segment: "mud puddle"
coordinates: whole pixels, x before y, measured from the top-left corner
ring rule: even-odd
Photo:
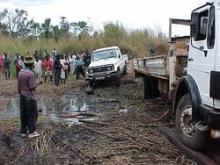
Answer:
[[[19,101],[18,97],[14,97],[10,98],[0,97],[0,119],[12,119],[18,117],[19,117]]]
[[[120,103],[116,100],[103,98],[99,98],[95,96],[89,96],[83,93],[69,93],[64,95],[57,100],[53,100],[52,107],[51,107],[45,111],[44,109],[43,114],[49,115],[52,121],[60,123],[65,123],[69,125],[75,124],[79,124],[84,121],[88,121],[89,122],[94,121],[98,121],[102,116],[101,117],[102,112],[111,111],[112,111],[118,108],[118,103]]]
[[[48,117],[52,122],[59,123],[64,123],[70,125],[75,124],[79,124],[83,121],[96,121],[100,119],[102,112],[113,111],[118,108],[119,104],[118,100],[97,97],[93,95],[90,96],[83,93],[68,93],[55,100],[47,97],[41,96],[37,98],[38,107],[40,114]],[[8,119],[17,118],[20,116],[19,111],[19,97],[14,97],[12,98],[0,98],[0,119]]]

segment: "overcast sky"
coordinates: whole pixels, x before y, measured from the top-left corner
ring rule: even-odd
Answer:
[[[51,18],[53,24],[58,24],[61,16],[65,16],[69,22],[75,22],[81,20],[90,22],[97,29],[101,28],[104,23],[112,21],[114,22],[118,21],[124,24],[126,28],[132,29],[148,27],[152,28],[159,27],[161,28],[163,32],[168,33],[169,18],[178,18],[189,19],[191,11],[199,5],[204,4],[207,0],[0,0],[0,9],[6,8],[11,9],[19,8],[28,11],[29,17],[33,19],[38,22],[42,22],[46,18]]]

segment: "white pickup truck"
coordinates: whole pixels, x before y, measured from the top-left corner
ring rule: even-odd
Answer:
[[[101,81],[105,80],[110,81],[115,81],[117,86],[120,86],[121,81],[120,80],[121,74],[126,74],[127,72],[127,67],[128,59],[127,55],[122,55],[120,50],[119,47],[115,46],[113,47],[109,47],[98,49],[92,52],[91,59],[91,63],[88,68],[87,71],[87,80],[89,80],[89,83],[92,87],[97,81]]]

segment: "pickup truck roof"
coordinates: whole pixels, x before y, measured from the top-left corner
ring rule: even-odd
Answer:
[[[119,49],[119,47],[115,46],[111,47],[107,47],[99,49],[98,49],[92,52],[98,52],[108,50],[115,49]]]

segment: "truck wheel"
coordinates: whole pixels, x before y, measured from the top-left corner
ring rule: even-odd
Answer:
[[[149,94],[148,90],[147,92],[148,88],[147,85],[148,83],[146,78],[144,77],[139,77],[138,84],[138,86],[141,98],[144,99],[146,99]]]
[[[191,121],[192,117],[192,102],[190,94],[185,94],[180,100],[177,106],[177,108],[175,118],[175,122],[176,126],[177,134],[182,142],[191,148],[196,149],[201,149],[203,148],[206,141],[207,133],[208,132],[202,132],[198,130],[195,126],[195,124]]]
[[[92,88],[94,85],[94,81],[90,80],[89,79],[89,84]]]
[[[127,75],[127,62],[124,67],[123,74],[123,75]]]

